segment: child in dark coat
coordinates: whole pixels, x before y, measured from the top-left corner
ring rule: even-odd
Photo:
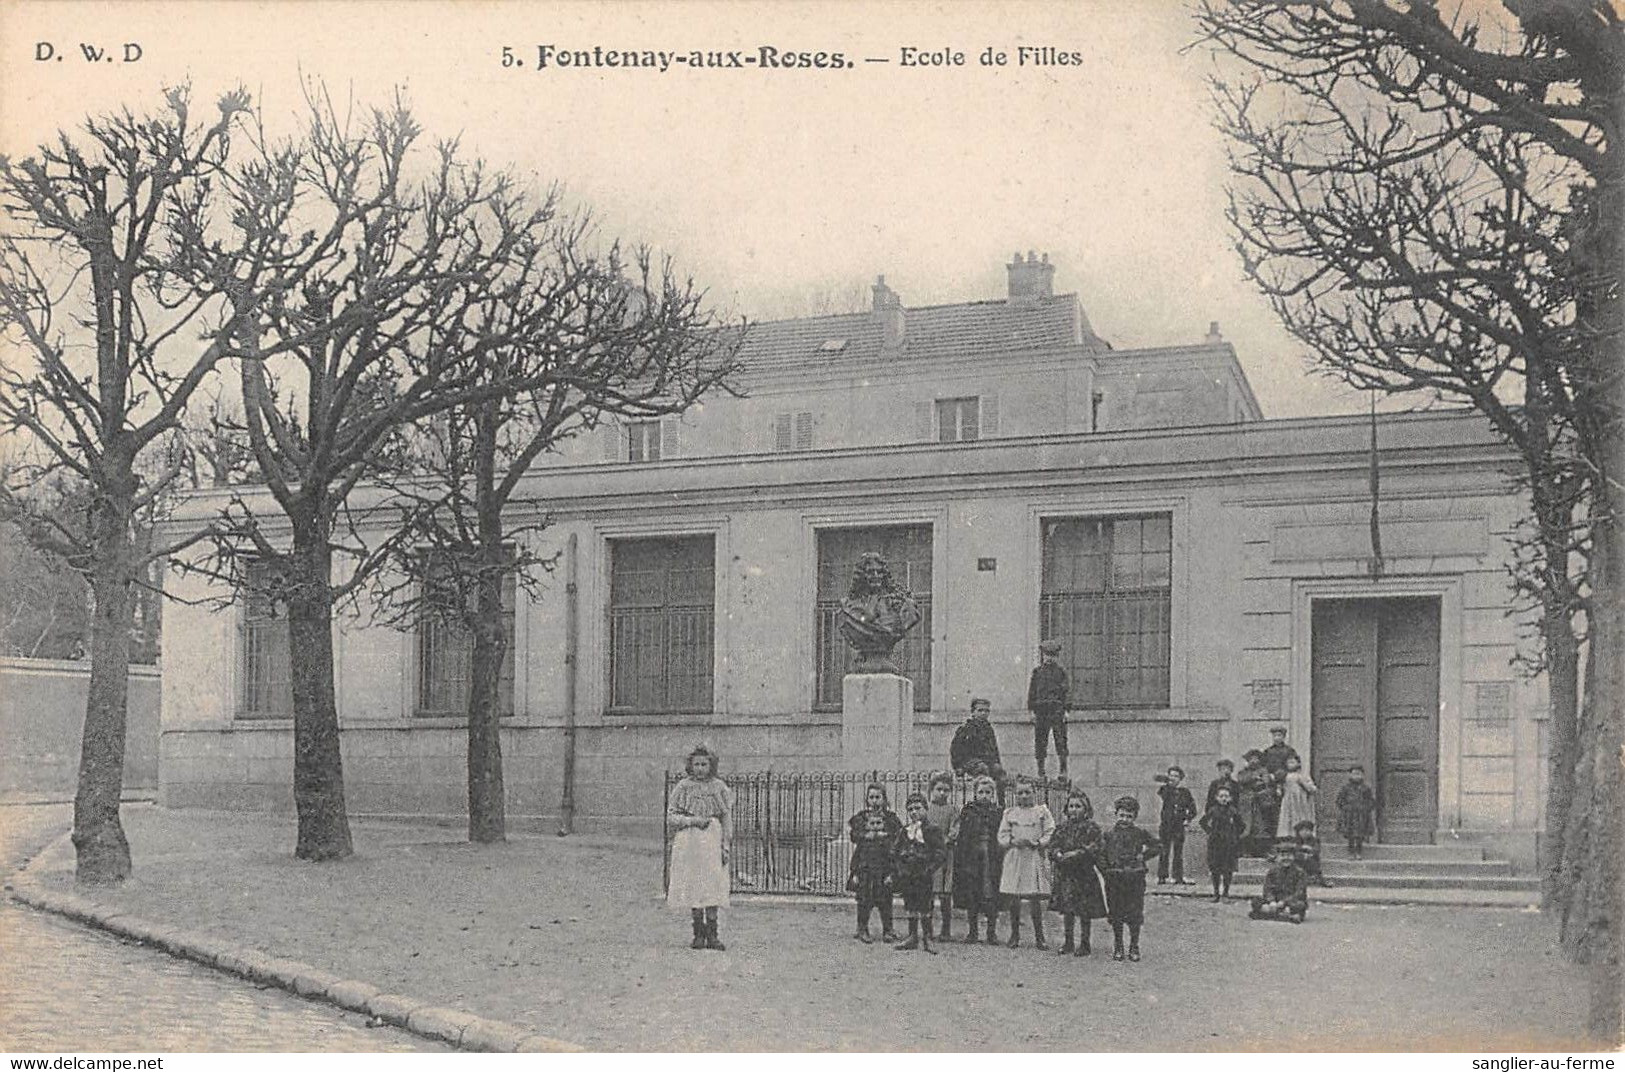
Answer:
[[[1124,960],[1123,929],[1126,923],[1131,937],[1126,957],[1133,962],[1140,959],[1139,941],[1144,915],[1147,861],[1159,854],[1160,846],[1156,838],[1134,823],[1140,809],[1138,799],[1126,794],[1114,802],[1116,824],[1104,834],[1100,866],[1105,881],[1108,916],[1114,935],[1113,960]]]
[[[1245,824],[1243,852],[1249,856],[1264,856],[1274,840],[1274,825],[1268,814],[1274,803],[1274,783],[1269,771],[1262,765],[1262,751],[1252,749],[1243,754],[1244,768],[1236,774],[1239,790],[1236,801]]]
[[[1206,858],[1213,890],[1213,901],[1217,903],[1229,897],[1230,886],[1242,852],[1245,828],[1245,822],[1233,800],[1231,789],[1223,784],[1217,786],[1214,796],[1199,824],[1207,835]]]
[[[904,825],[891,809],[885,788],[878,784],[870,784],[865,790],[865,808],[848,819],[848,836],[855,848],[863,842],[869,822],[879,816],[888,850],[892,840]],[[884,942],[894,942],[898,939],[894,927],[892,890],[889,881],[882,896],[877,889],[872,907],[879,908]],[[866,924],[861,927],[859,937],[867,931]]]
[[[997,944],[996,919],[999,908],[1002,854],[998,836],[1004,812],[996,803],[996,787],[992,778],[984,775],[977,778],[973,785],[973,799],[965,804],[959,813],[955,846],[953,901],[966,911],[969,930],[963,942],[972,943],[979,941],[979,920],[985,916],[987,927],[987,945]]]
[[[886,941],[895,941],[890,920],[893,872],[892,837],[887,834],[884,818],[878,814],[869,814],[864,820],[863,832],[856,839],[849,869],[847,888],[857,896],[857,927],[854,937],[867,944],[873,941],[869,931],[869,920],[874,909],[881,906]]]
[[[1092,807],[1088,798],[1081,790],[1074,790],[1067,800],[1062,821],[1049,842],[1049,856],[1054,866],[1050,907],[1064,916],[1065,938],[1059,954],[1085,956],[1091,953],[1091,920],[1107,916],[1104,883],[1097,868],[1097,858],[1102,849],[1102,832],[1092,817]],[[1074,919],[1078,922],[1078,942],[1074,944]]]
[[[1184,771],[1180,766],[1170,766],[1165,775],[1156,775],[1153,780],[1161,783],[1156,791],[1161,801],[1159,836],[1163,850],[1158,862],[1158,886],[1168,881],[1171,864],[1173,882],[1182,885],[1194,885],[1184,878],[1183,850],[1187,823],[1198,815],[1193,796],[1183,785]]]
[[[1338,833],[1346,838],[1350,855],[1355,859],[1362,859],[1364,841],[1375,834],[1374,817],[1376,806],[1375,794],[1370,784],[1365,781],[1364,766],[1356,765],[1350,769],[1349,779],[1338,792],[1335,802],[1339,814]]]
[[[1261,895],[1252,898],[1249,919],[1284,920],[1297,924],[1303,922],[1307,911],[1307,876],[1288,848],[1271,849],[1270,857],[1272,864],[1265,877]]]
[[[1053,737],[1062,780],[1068,777],[1068,734],[1066,718],[1069,695],[1068,677],[1058,660],[1062,645],[1058,640],[1046,640],[1040,643],[1040,664],[1031,671],[1026,706],[1034,715],[1035,738],[1034,752],[1039,779],[1046,779],[1046,755],[1049,738]]]
[[[931,946],[932,874],[941,866],[945,853],[942,832],[929,821],[927,799],[922,793],[911,793],[906,801],[907,823],[893,840],[892,855],[896,886],[903,898],[904,910],[908,915],[908,937],[896,947],[900,951],[922,948],[929,953],[937,952]]]

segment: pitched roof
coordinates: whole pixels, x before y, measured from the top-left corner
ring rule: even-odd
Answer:
[[[879,313],[869,311],[751,323],[739,358],[745,373],[804,367],[814,364],[847,366],[875,361],[910,361],[957,355],[986,355],[1078,346],[1102,351],[1110,348],[1093,333],[1075,295],[1068,294],[1027,302],[996,300],[907,308],[902,310],[905,327],[903,343],[898,351],[882,354],[883,319]]]

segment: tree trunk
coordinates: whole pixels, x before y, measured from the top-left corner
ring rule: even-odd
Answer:
[[[1567,890],[1563,913],[1562,941],[1573,957],[1590,968],[1590,1029],[1601,1038],[1616,1043],[1621,1033],[1620,951],[1621,901],[1620,841],[1622,834],[1621,764],[1625,761],[1621,731],[1621,697],[1625,695],[1625,633],[1621,632],[1619,538],[1613,525],[1598,529],[1592,569],[1595,610],[1588,617],[1587,673],[1574,790],[1566,839],[1563,875]]]
[[[1558,608],[1548,608],[1542,621],[1548,691],[1548,711],[1547,732],[1548,764],[1544,830],[1541,844],[1542,904],[1549,911],[1561,911],[1565,896],[1565,885],[1562,880],[1565,841],[1577,761],[1579,688],[1579,647],[1569,614]]]
[[[129,877],[132,868],[128,844],[120,819],[126,734],[131,615],[128,520],[131,511],[129,494],[98,495],[91,514],[96,566],[91,585],[94,603],[91,631],[91,668],[74,810],[73,842],[76,852],[76,880],[87,883],[114,883]]]
[[[288,606],[294,716],[294,792],[298,823],[296,858],[318,861],[345,858],[354,853],[346,810],[334,681],[334,657],[332,639],[331,550],[326,529],[319,521],[295,520],[289,565]]]
[[[498,536],[495,549],[482,554],[483,566],[476,588],[470,691],[467,718],[467,779],[470,841],[481,843],[505,841],[505,797],[500,734],[500,678],[508,641],[502,627],[502,574],[493,566],[505,560]]]

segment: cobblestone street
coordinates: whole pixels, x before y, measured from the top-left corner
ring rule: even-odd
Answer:
[[[446,1048],[390,1027],[367,1028],[364,1017],[252,984],[6,901],[0,903],[0,1050],[12,1052],[77,1051],[111,1052],[220,1051],[445,1052]],[[72,813],[68,805],[0,807],[0,865],[9,873],[30,853],[67,828]]]

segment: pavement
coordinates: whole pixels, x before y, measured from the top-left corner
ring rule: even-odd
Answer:
[[[449,1052],[449,1047],[388,1026],[369,1026],[369,1017],[315,1004],[278,989],[227,976],[196,963],[13,902],[0,900],[0,1052],[58,1054],[64,1051],[141,1053],[206,1051],[239,1052],[296,1050],[302,1052]],[[0,860],[11,870],[56,836],[70,822],[71,806],[0,807]]]
[[[1537,912],[1420,905],[1316,904],[1302,927],[1247,921],[1244,906],[1177,897],[1151,898],[1140,964],[1114,962],[1097,952],[1110,938],[1097,923],[1095,957],[1062,957],[1032,949],[1028,927],[1023,949],[947,944],[937,957],[852,942],[850,907],[822,900],[776,904],[740,899],[722,917],[726,953],[689,950],[687,917],[659,904],[659,846],[618,839],[514,835],[503,845],[470,846],[460,830],[401,822],[353,822],[357,854],[346,861],[310,865],[292,858],[292,818],[129,805],[123,812],[137,872],[115,888],[75,888],[71,847],[59,839],[12,879],[12,895],[33,905],[195,962],[464,1049],[517,1050],[1326,1050],[1571,1050],[1596,1048],[1584,1035],[1583,976],[1558,954],[1553,922]],[[1060,919],[1049,916],[1051,945],[1059,944]]]

